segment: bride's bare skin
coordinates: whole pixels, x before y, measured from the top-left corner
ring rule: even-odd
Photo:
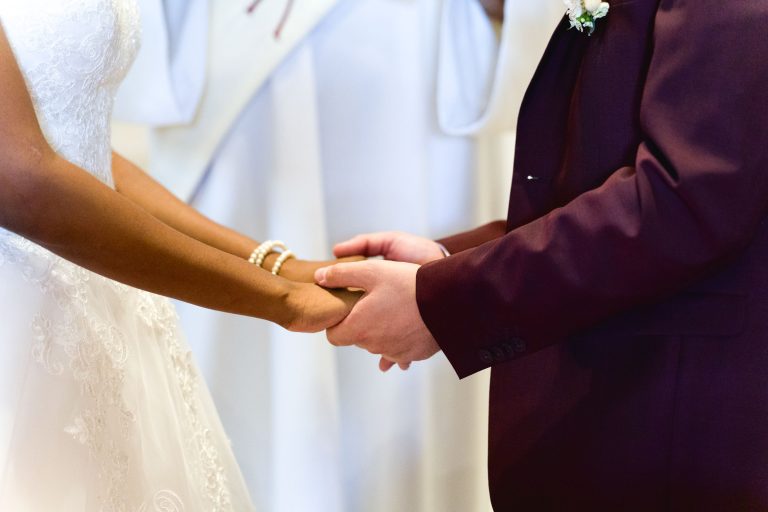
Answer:
[[[259,242],[215,222],[180,200],[137,166],[114,152],[112,167],[116,190],[146,210],[158,219],[170,226],[206,244],[244,259],[248,258]],[[290,259],[281,266],[280,275],[293,281],[308,283],[314,283],[314,274],[317,269],[336,263],[361,260],[361,257],[346,257],[339,260],[317,261]],[[263,267],[270,270],[277,259],[277,252],[266,257]]]
[[[113,165],[117,191],[110,189],[88,173],[57,155],[44,139],[24,81],[4,32],[0,26],[0,226],[16,233],[87,269],[132,286],[213,309],[266,319],[294,331],[318,331],[338,323],[347,315],[358,296],[347,292],[329,292],[312,284],[294,282],[257,268],[245,260],[258,243],[214,223],[176,199],[140,170],[117,155]],[[322,264],[291,262],[283,268],[287,276],[310,281],[312,270]]]

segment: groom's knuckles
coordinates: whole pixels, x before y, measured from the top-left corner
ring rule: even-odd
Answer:
[[[395,235],[393,232],[381,232],[369,236],[366,249],[369,256],[381,256],[388,257]]]
[[[342,242],[334,246],[333,253],[337,258],[354,255],[355,254],[363,254],[362,251],[355,249],[360,245],[353,239]]]
[[[334,249],[334,253],[337,257],[344,256],[362,255],[367,256],[375,255],[371,248],[371,235],[358,235],[346,241],[336,245]]]
[[[364,338],[364,337],[355,344],[359,347],[364,349],[372,354],[379,355],[383,353],[381,349],[376,343],[372,343],[369,338]]]
[[[370,257],[383,256],[387,259],[393,259],[392,253],[398,241],[405,233],[394,231],[385,231],[366,234],[357,236],[337,246],[338,251],[344,255],[361,254]]]
[[[394,237],[392,232],[380,232],[378,233],[372,233],[363,235],[359,235],[337,246],[339,252],[345,255],[354,255],[352,254],[364,255],[368,257],[372,257],[385,255]]]

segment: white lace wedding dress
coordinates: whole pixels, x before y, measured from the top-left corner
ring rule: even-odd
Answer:
[[[173,307],[163,298],[119,284],[77,266],[16,235],[0,230],[0,512],[211,512],[252,510],[248,494],[207,390],[180,335]],[[136,0],[0,0],[0,19],[27,82],[44,133],[55,150],[111,187],[110,117],[115,91],[132,61],[139,42]]]

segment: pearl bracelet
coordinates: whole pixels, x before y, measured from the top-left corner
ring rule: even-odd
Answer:
[[[279,274],[280,270],[283,265],[288,259],[295,258],[294,253],[290,250],[286,250],[280,254],[274,264],[271,273],[276,276]]]
[[[279,248],[287,252],[287,247],[282,241],[276,240],[268,240],[259,245],[252,253],[249,258],[248,262],[257,266],[262,267],[266,257],[273,252],[278,252],[274,249]]]

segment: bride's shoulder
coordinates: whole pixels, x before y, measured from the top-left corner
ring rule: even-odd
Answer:
[[[88,54],[92,46],[103,47],[116,38],[123,43],[130,43],[132,47],[137,45],[140,29],[139,9],[136,0],[0,0],[0,19],[13,46],[31,49],[53,45],[62,53],[76,53],[85,46]]]

